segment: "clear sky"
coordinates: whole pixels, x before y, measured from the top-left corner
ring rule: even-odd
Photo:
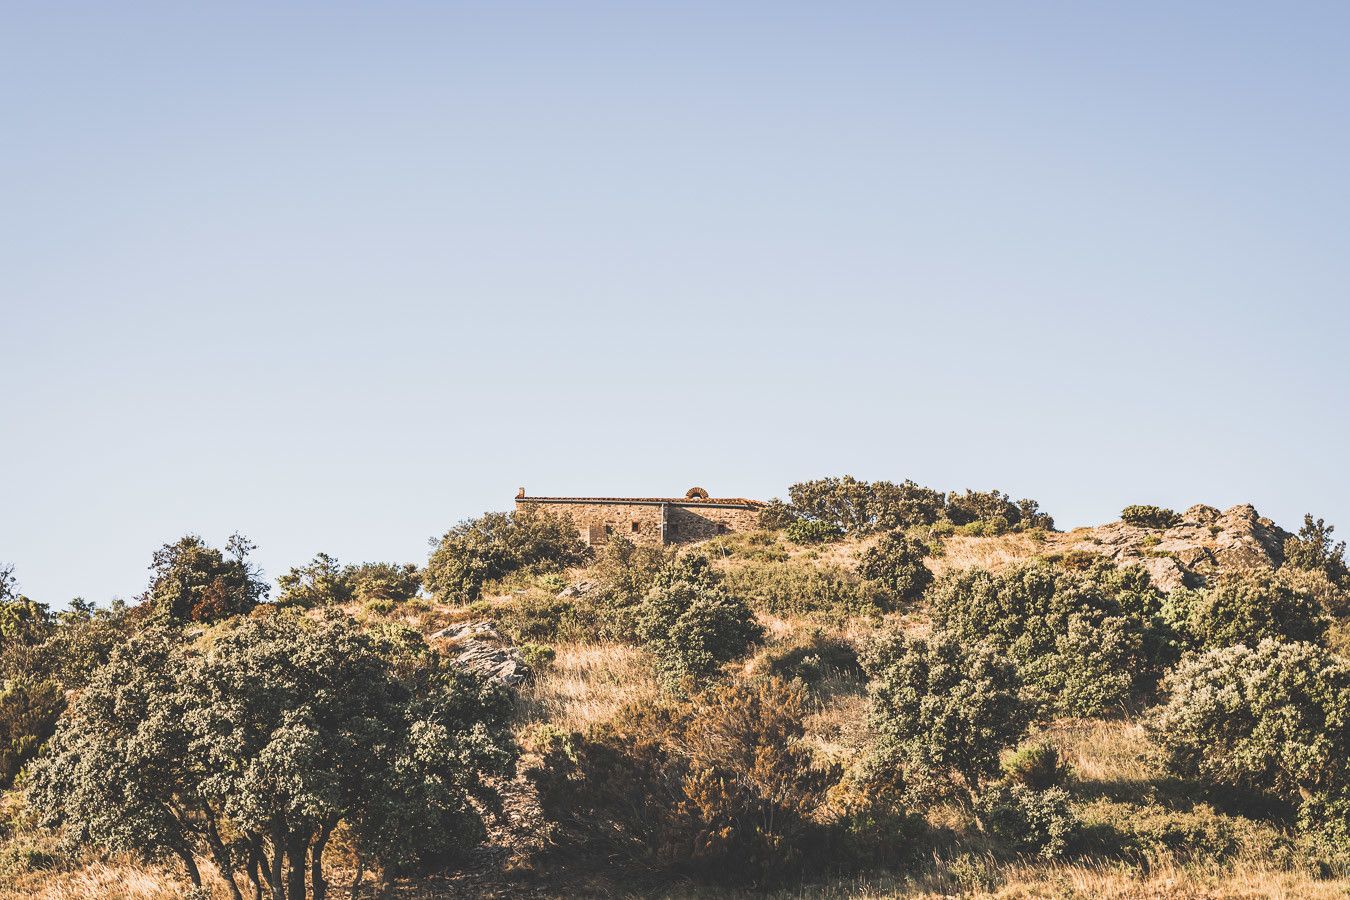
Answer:
[[[344,560],[425,561],[428,538],[468,515],[508,507],[518,485],[536,494],[679,494],[695,483],[723,495],[774,497],[795,480],[842,473],[1036,497],[1063,527],[1112,519],[1126,503],[1254,505],[1287,526],[1311,510],[1350,530],[1347,392],[1350,262],[1350,5],[1343,3],[649,3],[232,3],[6,3],[0,11],[0,550],[35,600],[130,598],[144,588],[152,550],[189,531],[219,544],[235,529],[253,538],[271,578],[322,549]]]

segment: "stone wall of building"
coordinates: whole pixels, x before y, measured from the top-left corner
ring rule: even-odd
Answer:
[[[517,507],[536,505],[569,515],[577,527],[582,539],[593,546],[605,543],[611,535],[622,535],[635,543],[656,545],[704,540],[723,533],[749,530],[757,527],[759,511],[757,507],[734,506],[687,500],[678,501],[636,500],[595,500],[559,498],[518,498]]]

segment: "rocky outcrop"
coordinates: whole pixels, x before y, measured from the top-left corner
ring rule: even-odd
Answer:
[[[1179,524],[1164,529],[1140,527],[1122,521],[1047,536],[1047,546],[1054,552],[1089,552],[1105,556],[1119,565],[1138,565],[1145,568],[1159,587],[1168,591],[1183,586],[1204,584],[1214,576],[1233,571],[1279,568],[1283,560],[1283,543],[1289,535],[1248,503],[1222,511],[1206,505],[1194,505],[1183,513]]]
[[[503,684],[516,685],[524,681],[531,672],[520,651],[502,636],[492,620],[479,620],[453,624],[432,634],[430,639],[446,641],[451,656],[457,663],[479,672]]]

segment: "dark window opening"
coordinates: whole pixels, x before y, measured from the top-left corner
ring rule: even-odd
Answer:
[[[639,533],[641,529],[640,528],[640,523],[636,521],[633,521],[631,527],[633,533]]]
[[[613,526],[607,523],[604,527],[605,535],[612,535],[613,531]]]

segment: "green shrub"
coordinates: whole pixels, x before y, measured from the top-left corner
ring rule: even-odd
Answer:
[[[636,631],[638,638],[654,655],[658,672],[667,686],[673,686],[687,678],[702,680],[715,675],[722,665],[743,655],[765,635],[745,600],[727,591],[704,557],[688,555],[660,574],[639,608]]]
[[[224,551],[208,546],[198,535],[187,535],[174,543],[165,545],[155,552],[151,567],[154,574],[149,588],[142,598],[159,616],[178,621],[211,621],[251,611],[267,595],[269,588],[260,576],[260,571],[247,560],[255,546],[245,538],[237,534],[231,536]]]
[[[844,535],[844,531],[839,526],[819,520],[809,519],[801,519],[788,526],[785,532],[788,539],[793,542],[801,545],[818,544],[837,540]]]
[[[964,788],[967,798],[976,797],[986,781],[998,773],[1000,751],[1022,738],[1031,719],[1032,710],[1021,698],[1016,670],[1004,657],[982,644],[966,644],[950,635],[938,632],[927,638],[909,638],[897,633],[882,638],[869,647],[862,660],[870,679],[871,723],[879,737],[881,756],[902,767],[907,785],[916,799],[946,795],[954,787]]]
[[[998,783],[983,791],[976,800],[975,811],[987,834],[1017,854],[1032,854],[1045,859],[1056,859],[1065,856],[1082,825],[1070,808],[1068,793],[1061,788],[1053,787],[1043,790],[1034,790],[1020,784]]]
[[[859,561],[858,572],[863,578],[880,583],[898,600],[908,602],[919,600],[934,578],[923,562],[928,549],[925,545],[908,537],[903,532],[892,532],[883,536],[878,543],[863,553]]]
[[[1162,684],[1168,701],[1151,713],[1145,724],[1161,750],[1163,764],[1170,772],[1245,791],[1262,791],[1299,806],[1305,829],[1323,822],[1325,810],[1350,808],[1340,806],[1350,793],[1350,665],[1324,649],[1308,643],[1281,643],[1266,639],[1255,648],[1239,645],[1188,654]]]
[[[766,503],[759,515],[758,523],[760,528],[772,531],[782,530],[787,528],[799,520],[800,516],[793,508],[777,497]]]
[[[987,642],[1017,667],[1028,698],[1041,710],[1066,715],[1099,715],[1147,695],[1175,653],[1171,633],[1158,617],[1163,599],[1142,569],[1119,569],[1098,560],[1086,571],[1068,571],[1040,561],[994,573],[980,569],[953,573],[940,580],[927,594],[933,623],[965,643]]]
[[[308,565],[293,568],[276,579],[281,590],[277,600],[279,605],[307,608],[356,602],[367,604],[373,600],[387,601],[391,604],[407,602],[415,598],[421,586],[421,574],[414,564],[370,563],[341,566],[337,559],[319,552]]]
[[[556,658],[556,650],[551,646],[532,643],[525,643],[518,646],[525,664],[531,669],[537,671],[550,667]]]
[[[751,563],[724,567],[724,582],[729,589],[755,606],[777,615],[798,615],[838,622],[852,615],[875,616],[890,608],[890,598],[875,585],[861,578],[854,572],[832,565],[822,565],[796,559],[778,563]]]
[[[1002,769],[1006,779],[1011,783],[1021,785],[1032,790],[1039,791],[1064,785],[1072,772],[1054,745],[1046,741],[1039,741],[1020,748],[1003,762]]]
[[[817,766],[802,739],[805,702],[801,690],[774,678],[718,685],[686,702],[624,709],[613,721],[591,727],[588,733],[565,735],[552,728],[537,730],[532,738],[542,763],[525,773],[536,787],[544,816],[556,826],[556,840],[571,853],[587,855],[602,863],[686,876],[702,881],[764,887],[789,882],[833,862],[833,829],[821,823],[830,790],[841,779],[839,770]]]
[[[1181,518],[1174,510],[1152,505],[1129,505],[1122,510],[1121,519],[1127,524],[1145,528],[1165,529],[1173,527],[1181,523]]]
[[[487,513],[477,519],[461,522],[444,535],[433,550],[424,573],[426,587],[438,601],[448,603],[464,603],[478,599],[486,582],[519,571],[539,573],[558,570],[584,561],[589,553],[570,517],[542,507],[528,506],[509,513]]]
[[[956,526],[967,526],[965,533],[980,536],[990,536],[1003,533],[1011,529],[1020,531],[1035,528],[1054,530],[1053,517],[1040,511],[1038,502],[1030,499],[1023,499],[1015,502],[1006,494],[996,490],[981,492],[968,489],[962,493],[951,492],[947,497],[943,515]]]
[[[1350,570],[1345,561],[1346,542],[1333,542],[1334,526],[1327,524],[1320,518],[1316,519],[1310,514],[1305,514],[1304,523],[1297,534],[1286,539],[1283,546],[1284,565],[1297,570],[1322,572],[1332,584],[1350,588]]]
[[[27,677],[18,677],[6,681],[0,691],[0,788],[8,788],[24,765],[32,758],[55,729],[57,721],[66,704],[64,693],[55,681],[48,679],[39,680]]]
[[[866,482],[847,475],[797,483],[788,488],[792,509],[800,515],[832,525],[849,534],[866,534],[874,531],[900,529],[918,525],[931,525],[941,517],[944,501],[944,495],[908,480],[898,485],[888,481]]]
[[[1315,596],[1280,575],[1262,572],[1233,573],[1222,578],[1213,586],[1203,590],[1177,589],[1169,595],[1162,609],[1163,617],[1195,648],[1213,648],[1244,644],[1254,647],[1265,639],[1320,642],[1324,639],[1329,625]]]

